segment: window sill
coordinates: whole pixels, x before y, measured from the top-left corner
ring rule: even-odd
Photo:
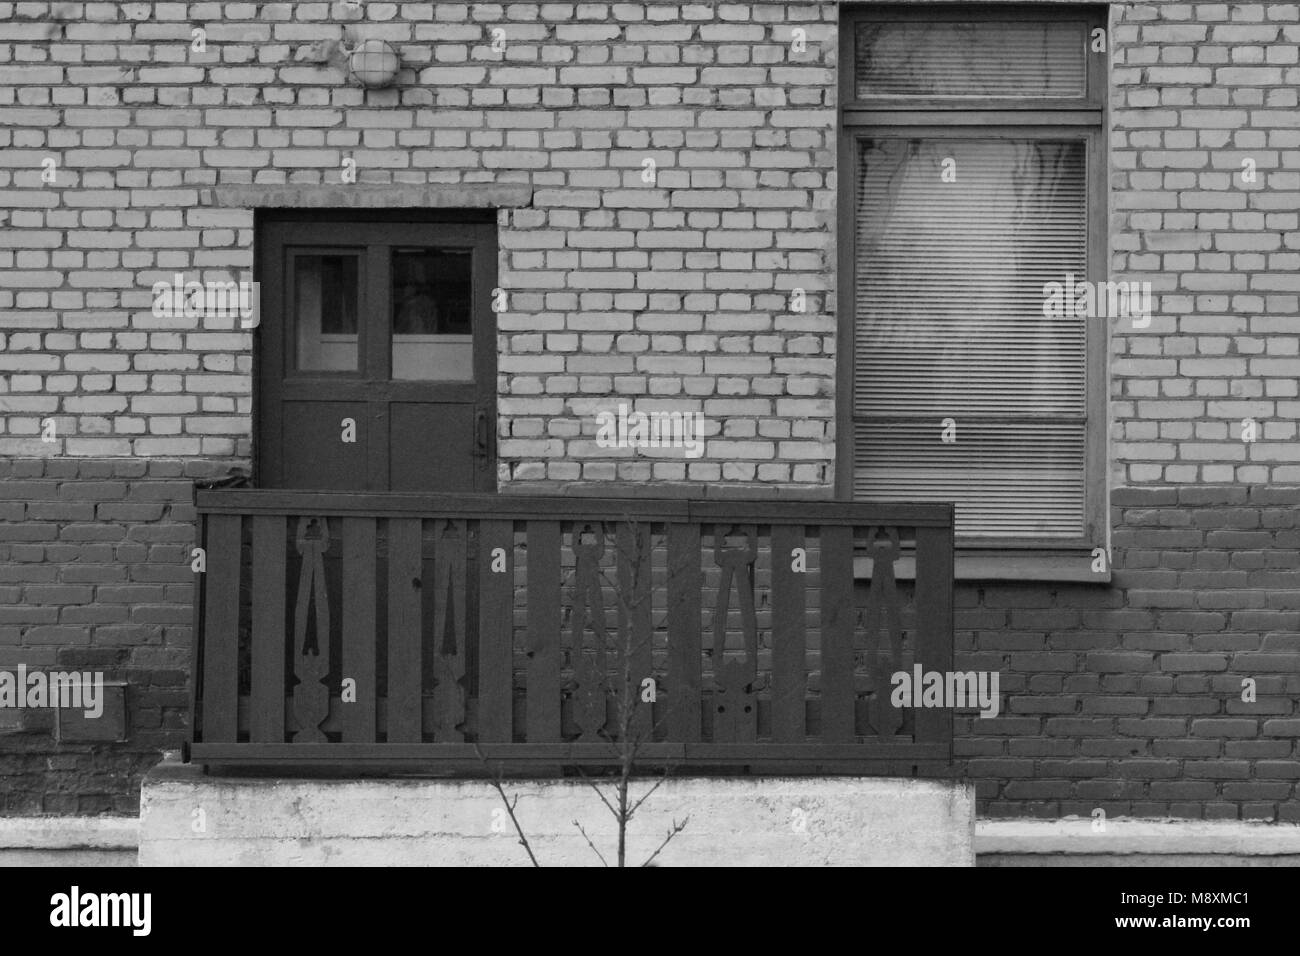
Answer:
[[[1104,584],[1111,584],[1111,571],[1099,572],[1093,570],[1094,557],[1090,550],[996,551],[958,548],[955,557],[954,579],[959,582],[1004,581]],[[908,581],[915,579],[915,557],[904,553],[899,559],[895,569],[895,580]],[[854,559],[854,573],[856,579],[871,579],[872,560],[864,555]]]

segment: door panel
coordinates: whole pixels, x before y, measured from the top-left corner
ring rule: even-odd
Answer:
[[[366,406],[353,403],[291,402],[284,405],[282,445],[284,452],[285,472],[282,487],[304,489],[335,490],[370,490],[357,482],[359,477],[365,483],[371,452],[373,427],[364,413]],[[345,441],[345,420],[352,421],[351,442]]]
[[[473,435],[475,413],[472,405],[464,404],[401,403],[390,405],[389,441],[390,483],[392,491],[427,491],[434,487],[451,491],[473,490],[477,485],[475,472],[481,458],[475,455],[449,454],[449,450],[459,448],[465,435]]]

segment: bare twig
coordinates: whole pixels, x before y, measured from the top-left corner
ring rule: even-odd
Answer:
[[[588,784],[596,793],[609,811],[618,819],[618,810],[613,806],[600,789],[597,783],[589,778],[580,765],[577,769],[579,773]]]
[[[651,795],[667,780],[670,772],[670,768],[665,768],[663,776],[653,784],[647,792],[631,806],[628,812],[629,821],[636,811],[645,801]]]
[[[496,773],[490,780],[501,799],[519,838],[518,842],[524,847],[534,867],[540,867],[541,865],[536,858],[514,812],[518,799],[517,794],[512,800],[506,796],[501,780],[499,766]],[[491,768],[477,741],[474,745],[476,754],[486,767]]]
[[[580,832],[586,841],[588,845],[600,860],[603,866],[608,867],[608,863],[588,835],[580,823],[576,819],[571,822]]]
[[[679,824],[674,818],[672,827],[667,833],[665,838],[656,850],[641,865],[643,868],[649,866],[652,862],[674,837],[684,830],[690,818],[688,814]]]

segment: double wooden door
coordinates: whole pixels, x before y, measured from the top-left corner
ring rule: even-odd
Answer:
[[[309,490],[458,492],[495,491],[496,326],[492,300],[496,277],[496,222],[467,217],[431,219],[373,212],[350,218],[304,213],[279,216],[258,223],[258,261],[262,319],[258,330],[256,416],[256,483],[263,487]]]

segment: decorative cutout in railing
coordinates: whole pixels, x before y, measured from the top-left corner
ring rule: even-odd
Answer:
[[[438,742],[463,742],[466,708],[465,680],[466,674],[465,648],[467,639],[465,620],[467,530],[465,521],[447,520],[439,523],[443,530],[437,538],[434,565],[439,584],[435,593],[442,602],[442,612],[434,615],[435,693],[435,718],[434,739]]]
[[[299,518],[296,544],[298,553],[303,557],[300,573],[294,619],[294,672],[299,682],[293,692],[293,708],[298,728],[294,735],[294,742],[326,742],[328,738],[318,728],[328,715],[330,691],[323,682],[329,670],[330,603],[326,584],[323,556],[330,546],[326,518]],[[314,629],[309,633],[307,625],[314,598]]]
[[[754,603],[754,565],[757,559],[757,528],[748,528],[741,532],[744,544],[737,546],[731,535],[739,529],[732,528],[725,531],[715,530],[714,562],[722,571],[718,592],[717,611],[714,617],[713,656],[716,691],[714,699],[714,734],[718,739],[740,742],[753,742],[757,736],[757,700],[754,687],[757,682],[758,634]],[[729,604],[733,591],[737,597],[744,642],[744,659],[727,654],[726,641]]]
[[[899,554],[898,529],[875,527],[868,529],[866,540],[875,571],[872,576],[865,611],[865,647],[869,669],[875,688],[890,687],[890,675],[898,671],[902,664],[902,629],[897,586],[895,578],[895,567]],[[902,712],[890,705],[889,695],[879,691],[873,695],[871,706],[871,724],[879,736],[894,735],[902,725]]]

